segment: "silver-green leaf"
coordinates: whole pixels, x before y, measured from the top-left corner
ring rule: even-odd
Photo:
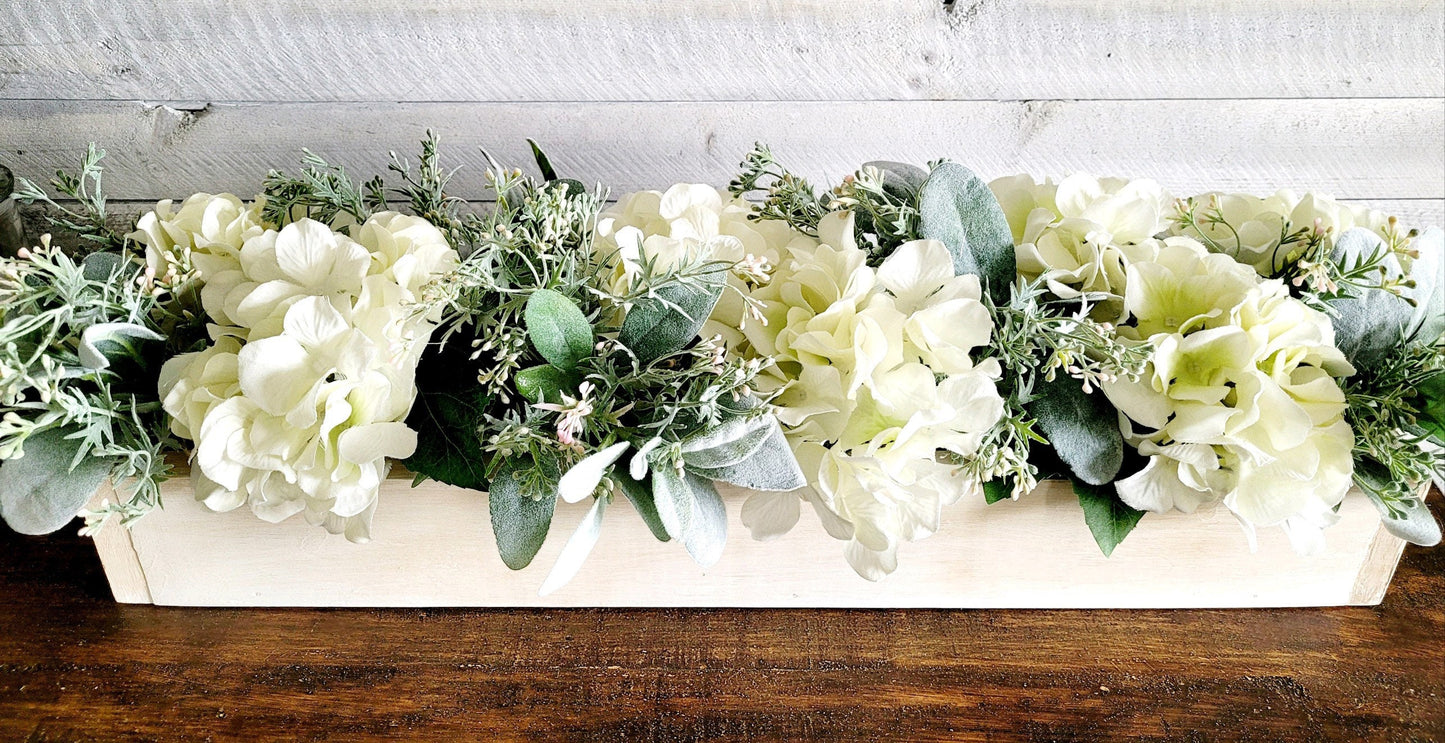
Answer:
[[[1001,304],[1006,302],[1016,274],[1016,264],[1012,231],[1002,208],[987,184],[969,169],[956,163],[944,162],[934,169],[919,191],[920,233],[924,238],[940,240],[953,256],[955,273],[978,275],[995,301]]]
[[[13,530],[22,534],[35,535],[51,533],[65,526],[85,505],[105,481],[116,460],[88,455],[78,457],[82,443],[78,440],[66,438],[73,430],[56,428],[33,434],[24,443],[24,457],[5,461],[0,467],[0,515]]]

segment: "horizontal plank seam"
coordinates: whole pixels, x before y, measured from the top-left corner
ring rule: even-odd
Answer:
[[[1268,101],[1342,101],[1357,102],[1380,101],[1445,101],[1445,96],[1299,96],[1279,97],[1257,96],[1064,98],[870,98],[726,99],[722,98],[670,99],[601,99],[581,100],[559,99],[494,100],[458,99],[226,99],[179,99],[169,100],[130,98],[57,98],[12,97],[0,95],[0,101],[19,103],[100,103],[184,107],[198,104],[241,105],[344,105],[367,104],[418,105],[446,104],[501,105],[535,104],[540,105],[576,104],[581,105],[704,104],[730,103],[779,104],[813,103],[826,104],[868,103],[1020,103],[1165,102]]]

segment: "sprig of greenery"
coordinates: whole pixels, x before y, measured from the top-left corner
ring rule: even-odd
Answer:
[[[100,324],[123,323],[155,331],[156,297],[144,287],[142,268],[132,260],[98,260],[109,256],[96,255],[82,265],[47,242],[15,259],[0,261],[0,406],[0,460],[22,456],[26,440],[40,432],[62,427],[76,430],[72,437],[81,443],[78,455],[112,459],[111,480],[131,491],[126,499],[87,516],[94,529],[112,514],[129,524],[160,502],[160,484],[171,475],[165,456],[181,449],[156,398],[157,359],[137,348],[124,347],[109,367],[97,369],[83,363],[79,353],[85,331]]]
[[[958,460],[966,473],[982,482],[999,479],[1010,480],[1015,498],[1035,488],[1039,471],[1029,458],[1032,444],[1049,442],[1035,430],[1037,422],[1027,410],[1041,381],[1053,381],[1060,372],[1082,381],[1085,392],[1122,378],[1137,382],[1152,356],[1150,344],[1121,338],[1110,324],[1097,322],[1089,317],[1091,297],[1068,301],[1051,301],[1044,281],[1013,284],[1008,305],[997,305],[985,294],[984,301],[995,321],[991,350],[1004,372],[997,386],[1005,399],[1005,415],[985,437],[976,455]]]
[[[1396,219],[1391,217],[1384,232],[1384,242],[1367,255],[1348,257],[1341,263],[1332,256],[1335,235],[1331,229],[1318,224],[1298,226],[1285,219],[1281,223],[1279,236],[1272,253],[1266,278],[1283,280],[1294,295],[1317,309],[1329,312],[1328,301],[1336,298],[1357,297],[1370,290],[1384,290],[1410,301],[1401,291],[1414,283],[1391,266],[1398,267],[1400,258],[1411,258],[1410,242],[1416,235],[1416,231],[1402,232]],[[1238,227],[1228,222],[1217,195],[1204,202],[1197,198],[1182,199],[1172,219],[1180,233],[1199,240],[1211,251],[1239,258],[1237,246],[1241,243]],[[1234,236],[1235,248],[1222,244],[1210,235],[1216,229],[1224,229]]]
[[[757,220],[776,220],[785,222],[799,232],[816,237],[818,221],[835,209],[830,196],[820,196],[809,182],[783,167],[765,144],[757,143],[740,164],[741,172],[729,185],[729,192],[738,197],[746,197],[761,193],[763,198],[750,218]]]
[[[106,153],[90,143],[78,174],[73,175],[63,170],[57,170],[50,184],[53,189],[69,199],[79,203],[79,211],[58,203],[42,188],[28,179],[18,178],[15,198],[26,205],[41,203],[49,207],[46,218],[51,224],[77,233],[82,240],[96,244],[95,249],[119,251],[126,249],[126,239],[109,227],[106,200],[102,186],[103,167],[101,163]]]
[[[369,182],[366,186],[360,186],[350,178],[343,166],[332,165],[322,157],[309,150],[303,150],[302,168],[298,177],[291,177],[278,170],[270,170],[265,179],[263,189],[265,200],[262,209],[262,219],[266,222],[280,227],[300,218],[308,218],[335,225],[343,215],[359,224],[370,217],[377,198],[374,184]]]
[[[1377,495],[1395,517],[1403,516],[1406,509],[1416,507],[1420,500],[1419,487],[1436,472],[1445,471],[1445,450],[1418,426],[1417,415],[1421,408],[1420,389],[1445,374],[1445,352],[1441,346],[1415,342],[1401,342],[1376,366],[1359,370],[1341,383],[1348,405],[1346,417],[1356,435],[1353,452],[1357,485]]]

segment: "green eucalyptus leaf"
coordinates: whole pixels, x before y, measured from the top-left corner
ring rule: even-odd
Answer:
[[[544,181],[550,182],[558,179],[557,174],[548,157],[534,140],[528,138],[527,141],[530,146],[535,159]]]
[[[105,481],[114,467],[115,459],[80,454],[82,441],[66,437],[77,432],[70,428],[54,428],[31,434],[24,443],[24,457],[0,462],[0,515],[13,530],[22,534],[33,535],[47,534],[60,529],[72,520]]]
[[[1131,508],[1120,500],[1112,485],[1092,485],[1075,480],[1072,485],[1085,515],[1085,521],[1102,553],[1108,558],[1114,550],[1137,525],[1145,512]]]
[[[778,422],[769,415],[766,436],[758,447],[745,458],[733,464],[711,468],[695,466],[688,462],[687,471],[711,481],[728,483],[755,491],[791,491],[805,486],[807,481]]]
[[[592,354],[594,338],[592,326],[575,302],[554,290],[540,289],[533,292],[527,301],[524,313],[524,320],[529,338],[536,349],[550,364],[564,370],[571,370]]]
[[[504,563],[512,570],[519,570],[529,565],[546,539],[556,505],[556,495],[525,492],[517,473],[523,467],[531,466],[531,462],[505,461],[491,482],[489,500],[490,518],[499,553]]]
[[[621,491],[633,505],[655,538],[663,542],[669,541],[670,537],[659,516],[650,480],[635,480],[627,472],[616,471],[613,478]]]
[[[576,390],[580,383],[575,376],[553,365],[545,364],[517,371],[514,376],[514,384],[519,393],[530,403],[560,403],[562,393]]]
[[[1445,446],[1445,372],[1431,377],[1419,385],[1417,392],[1421,404],[1416,416],[1416,424],[1438,445]]]
[[[1001,206],[987,184],[969,169],[956,163],[945,162],[933,169],[919,191],[920,233],[923,238],[940,240],[953,256],[955,274],[977,274],[994,300],[1000,304],[1006,303],[1016,275],[1016,264],[1012,231]]]
[[[982,485],[986,504],[990,505],[997,502],[1012,499],[1012,487],[1005,479],[995,479],[984,482]]]
[[[692,342],[717,303],[726,285],[725,272],[720,270],[710,275],[701,285],[671,284],[658,289],[653,296],[640,299],[629,310],[619,333],[618,340],[635,354],[641,362],[647,363],[681,350]]]
[[[1102,485],[1112,482],[1119,472],[1124,459],[1124,444],[1116,410],[1101,392],[1085,393],[1079,380],[1060,373],[1053,381],[1044,380],[1039,386],[1037,397],[1027,405],[1027,410],[1035,416],[1043,433],[1056,453],[1076,477],[1089,484]]]

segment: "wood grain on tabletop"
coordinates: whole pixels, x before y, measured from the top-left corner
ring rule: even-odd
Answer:
[[[430,739],[760,740],[944,740],[973,739],[1094,740],[1194,738],[1439,740],[1445,733],[1445,549],[1410,548],[1381,607],[1313,610],[1149,611],[345,610],[244,610],[172,609],[112,604],[90,543],[66,533],[45,538],[0,535],[0,740],[354,740],[400,733]]]

